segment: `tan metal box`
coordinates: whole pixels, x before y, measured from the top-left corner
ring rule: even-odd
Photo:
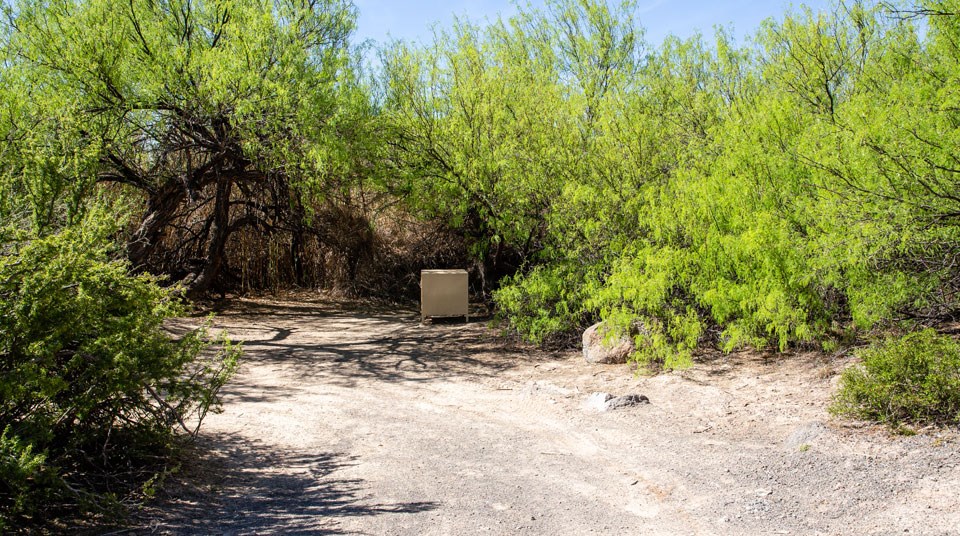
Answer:
[[[468,276],[466,270],[458,269],[446,269],[442,270],[421,270],[421,323],[427,317],[437,317],[464,316],[469,322],[468,303]]]

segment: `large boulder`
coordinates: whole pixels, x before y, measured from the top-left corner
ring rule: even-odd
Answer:
[[[627,359],[635,350],[633,340],[627,334],[607,341],[607,332],[602,322],[591,326],[583,333],[583,355],[585,360],[590,363],[613,364],[619,364],[626,363]]]

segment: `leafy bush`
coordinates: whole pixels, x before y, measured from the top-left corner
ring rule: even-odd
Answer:
[[[0,487],[0,520],[13,520],[33,514],[38,508],[67,502],[92,507],[111,504],[111,493],[152,476],[149,464],[162,459],[179,429],[193,434],[209,410],[218,408],[217,392],[234,370],[239,351],[227,343],[220,352],[210,352],[203,329],[173,340],[163,328],[164,319],[184,313],[172,289],[163,289],[152,276],[129,276],[127,263],[113,260],[112,242],[106,238],[116,223],[97,210],[79,225],[49,236],[27,236],[12,231],[0,250],[0,428],[4,429],[0,445],[2,483]]]
[[[583,302],[586,297],[582,291],[570,286],[570,281],[576,281],[576,277],[568,273],[578,268],[557,264],[552,266],[539,266],[527,274],[521,274],[505,280],[503,287],[495,292],[494,296],[502,316],[509,319],[511,325],[531,341],[538,344],[548,344],[565,341],[563,335],[583,328],[589,318],[584,311]]]
[[[45,461],[45,455],[34,453],[31,445],[25,445],[18,437],[9,435],[9,425],[0,434],[0,534],[5,530],[7,518],[15,518],[31,509],[43,499],[44,481],[50,477]]]
[[[722,29],[711,42],[702,36],[666,39],[658,48],[636,48],[642,34],[628,9],[613,9],[607,2],[559,0],[487,26],[460,25],[428,47],[397,46],[385,56],[383,117],[397,136],[386,159],[393,177],[411,177],[412,204],[489,244],[478,257],[503,244],[521,252],[522,269],[503,282],[493,298],[514,329],[534,342],[573,340],[572,334],[599,319],[615,327],[644,321],[651,333],[639,344],[638,361],[648,363],[686,362],[706,332],[725,352],[745,347],[785,349],[794,346],[832,348],[857,332],[889,327],[901,318],[947,319],[960,308],[960,232],[955,153],[960,134],[955,95],[943,95],[944,81],[956,81],[960,59],[957,17],[931,14],[921,24],[885,13],[888,3],[839,3],[820,13],[803,8],[761,25],[749,46],[741,46]],[[937,2],[939,14],[958,7],[959,0]],[[504,98],[504,83],[515,93]]]
[[[925,424],[929,423],[960,424],[960,343],[931,329],[926,329],[897,338],[890,338],[860,353],[861,364],[848,369],[842,374],[840,387],[830,411],[835,414],[844,415],[896,425],[903,423]]]

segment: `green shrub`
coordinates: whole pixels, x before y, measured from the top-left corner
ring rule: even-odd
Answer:
[[[925,424],[960,424],[960,343],[929,328],[901,337],[888,339],[859,353],[862,363],[846,370],[842,375],[840,386],[830,409],[832,413],[881,422],[896,426],[902,423]]]
[[[903,315],[945,319],[960,306],[960,242],[955,155],[960,136],[956,106],[944,106],[943,85],[960,71],[959,26],[953,17],[930,17],[921,23],[885,15],[882,3],[840,3],[822,12],[799,10],[763,24],[749,46],[741,47],[722,29],[714,38],[669,39],[641,54],[632,46],[640,41],[628,13],[607,10],[604,2],[559,0],[550,9],[480,28],[464,24],[426,48],[399,46],[387,56],[385,117],[402,139],[382,161],[398,167],[385,175],[421,177],[408,192],[435,210],[422,212],[522,253],[523,269],[504,281],[494,298],[501,314],[517,332],[534,342],[575,341],[577,331],[599,319],[615,327],[651,318],[650,336],[638,341],[638,363],[686,363],[697,343],[716,343],[721,350],[810,348],[837,349],[853,332],[889,328]],[[505,80],[522,80],[515,98],[495,98]],[[880,105],[888,114],[871,113]]]
[[[0,534],[5,530],[7,519],[17,517],[36,508],[45,499],[43,491],[50,487],[49,472],[45,463],[45,455],[34,453],[31,445],[24,445],[18,437],[9,435],[10,429],[8,425],[0,434]]]
[[[166,319],[184,312],[172,289],[163,289],[152,276],[131,276],[126,262],[111,259],[117,255],[109,235],[116,224],[99,213],[74,226],[49,236],[26,236],[16,233],[0,247],[0,426],[2,430],[0,471],[4,484],[0,488],[0,519],[12,520],[33,515],[40,506],[49,516],[52,504],[80,504],[86,507],[115,506],[118,490],[133,489],[160,470],[179,430],[193,434],[207,412],[218,407],[217,392],[235,368],[238,350],[226,343],[220,352],[208,351],[207,335],[202,329],[175,340],[162,328]]]
[[[693,365],[693,352],[697,347],[702,334],[703,326],[696,312],[691,309],[684,315],[670,313],[665,316],[665,322],[654,318],[645,319],[646,333],[642,333],[634,337],[637,350],[630,358],[646,371],[653,372],[661,370],[675,370],[688,368]]]
[[[584,292],[569,283],[577,281],[580,276],[570,274],[576,270],[561,263],[550,267],[541,266],[534,269],[528,274],[520,274],[506,279],[501,288],[494,293],[501,317],[508,319],[511,326],[529,340],[537,344],[545,344],[566,339],[572,340],[574,336],[562,337],[583,329],[589,318],[583,307]]]

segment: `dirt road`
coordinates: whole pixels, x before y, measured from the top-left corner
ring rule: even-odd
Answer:
[[[210,452],[169,486],[169,495],[143,512],[138,530],[160,534],[371,534],[375,535],[470,534],[666,534],[960,534],[960,435],[955,431],[933,431],[911,437],[891,436],[882,429],[833,421],[825,411],[838,371],[847,363],[810,355],[779,358],[742,353],[698,363],[692,370],[646,378],[634,376],[625,366],[588,365],[574,352],[554,356],[497,338],[482,322],[446,322],[420,326],[416,312],[344,311],[334,304],[245,301],[218,317],[217,323],[246,345],[246,358],[238,376],[225,391],[225,413],[208,417],[200,444]],[[593,392],[647,395],[651,403],[602,413],[585,402]]]

